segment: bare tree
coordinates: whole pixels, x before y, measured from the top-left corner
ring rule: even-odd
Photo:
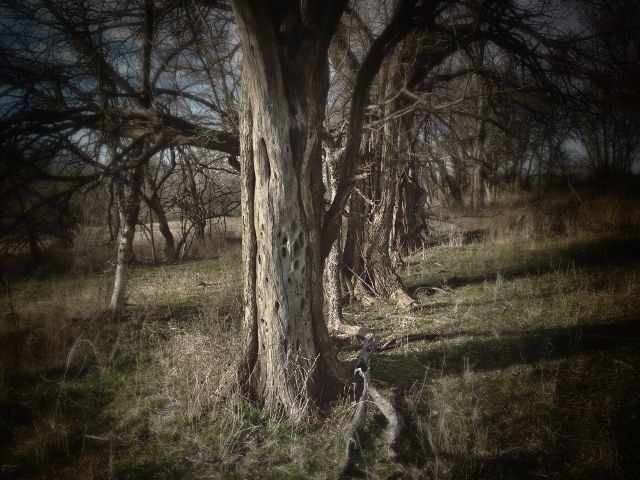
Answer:
[[[237,115],[231,111],[237,96],[229,66],[234,64],[234,42],[230,30],[231,16],[228,8],[205,7],[199,4],[154,2],[147,0],[131,3],[90,1],[44,0],[40,2],[2,2],[3,31],[0,77],[5,93],[0,111],[0,142],[32,153],[53,144],[59,153],[50,156],[48,168],[63,169],[61,162],[83,163],[72,191],[108,184],[111,177],[128,199],[120,202],[128,228],[120,228],[121,235],[118,261],[128,261],[139,207],[133,204],[142,198],[142,173],[150,159],[168,147],[179,144],[218,149],[234,156],[238,154]],[[120,312],[126,286],[126,266],[120,265],[116,272],[113,311]],[[148,199],[158,218],[162,220],[153,185],[148,185],[151,195]],[[167,244],[171,249],[170,232],[161,222]],[[106,154],[106,145],[113,141],[117,144],[111,155]],[[23,214],[16,219],[23,225],[30,216]],[[66,181],[58,175],[53,181]]]

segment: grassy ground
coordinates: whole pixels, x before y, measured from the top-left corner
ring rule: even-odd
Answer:
[[[357,468],[368,478],[640,478],[640,239],[636,236],[565,232],[552,238],[533,234],[504,236],[489,242],[465,244],[452,240],[409,256],[401,275],[416,297],[430,308],[412,313],[388,304],[347,307],[346,322],[365,326],[374,332],[379,344],[420,332],[436,333],[436,339],[407,342],[373,356],[372,376],[380,391],[391,399],[406,424],[395,462],[383,458],[387,421],[374,407],[370,409]],[[107,306],[112,278],[109,272],[63,275],[40,279],[15,280],[0,298],[0,478],[274,478],[335,478],[344,459],[344,436],[354,409],[350,398],[327,407],[310,422],[296,425],[266,414],[239,398],[222,399],[218,390],[237,347],[242,306],[240,255],[237,245],[207,260],[132,269],[127,317],[116,321],[100,313]],[[361,341],[339,340],[340,356],[347,361],[357,355]]]

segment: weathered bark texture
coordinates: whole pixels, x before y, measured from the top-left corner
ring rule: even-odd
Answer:
[[[153,216],[153,212],[149,210],[149,235],[153,265],[157,265],[158,262],[155,241],[154,231]]]
[[[362,379],[363,385],[363,391],[357,403],[352,423],[345,436],[346,450],[345,462],[339,474],[343,477],[351,469],[355,459],[355,452],[360,449],[360,436],[365,427],[367,407],[370,400],[375,404],[385,416],[389,423],[389,434],[387,444],[387,458],[395,458],[395,453],[393,448],[400,435],[403,426],[403,422],[389,401],[377,391],[371,382],[370,362],[375,350],[375,341],[373,337],[368,337],[365,341],[357,359],[354,371],[354,380]]]
[[[324,279],[325,297],[328,310],[327,314],[328,318],[328,324],[330,331],[343,335],[364,337],[368,333],[367,329],[357,326],[351,326],[344,323],[344,319],[342,313],[343,306],[342,285],[342,260],[341,229],[336,239],[326,260]],[[325,159],[327,166],[327,181],[331,194],[331,200],[335,197],[336,190],[338,162],[340,161],[341,149],[334,148],[330,146],[325,146]]]
[[[368,179],[356,193],[360,198],[351,199],[350,217],[347,235],[346,265],[353,299],[369,303],[374,301],[374,297],[398,300],[400,304],[409,304],[413,302],[395,272],[391,258],[395,257],[391,227],[396,214],[395,192],[396,158],[390,158],[390,150],[395,149],[384,142],[397,132],[393,129],[397,121],[391,125],[386,123],[383,135],[371,134],[365,149],[370,161],[375,162],[370,170]],[[343,74],[343,83],[347,84],[358,75],[358,62],[349,49],[348,38],[344,29],[339,29],[334,39],[330,52],[333,63],[342,66]],[[329,169],[333,200],[337,194],[338,172],[342,167],[334,161],[335,165],[329,165]],[[384,87],[389,75],[388,67],[381,76],[382,91],[379,96],[384,97]],[[329,262],[338,255],[335,242],[329,255]],[[338,321],[337,316],[330,313],[330,322]],[[332,154],[326,155],[329,164],[333,159]]]
[[[344,386],[345,373],[330,342],[323,316],[322,262],[320,236],[324,208],[321,153],[321,131],[328,89],[328,69],[327,52],[329,40],[321,30],[310,32],[306,38],[317,36],[316,41],[305,42],[295,37],[287,47],[278,47],[270,13],[263,3],[238,0],[232,3],[243,48],[243,82],[241,122],[243,242],[245,281],[245,316],[244,329],[245,345],[243,373],[248,376],[246,384],[250,394],[267,408],[285,413],[294,421],[305,417],[310,405],[336,396]],[[302,12],[294,8],[290,15],[291,24],[299,26],[300,17],[314,12]],[[295,30],[286,32],[292,37],[301,33]],[[306,18],[310,23],[318,19]]]
[[[133,252],[133,241],[140,208],[143,174],[141,165],[131,170],[128,185],[128,192],[124,194],[124,185],[119,185],[118,204],[118,208],[121,225],[117,256],[117,263],[113,290],[110,307],[113,313],[117,315],[121,314],[124,308],[126,299],[127,277],[128,266]]]
[[[405,286],[396,273],[392,256],[396,256],[392,248],[392,235],[395,218],[397,214],[397,186],[399,154],[405,147],[405,139],[398,121],[386,122],[382,133],[371,134],[366,148],[372,165],[366,183],[365,192],[355,190],[365,201],[352,202],[351,206],[348,238],[357,237],[347,241],[348,248],[353,251],[345,254],[345,261],[350,273],[356,299],[367,302],[372,301],[374,296],[380,299],[395,301],[400,307],[407,308],[414,303]],[[395,101],[383,111],[383,115],[392,114],[396,107]],[[359,231],[365,232],[360,239]]]

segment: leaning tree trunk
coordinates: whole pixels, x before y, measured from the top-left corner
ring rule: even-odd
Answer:
[[[241,103],[241,148],[243,232],[243,254],[245,301],[243,372],[250,395],[270,409],[284,413],[294,421],[304,418],[312,404],[335,397],[341,391],[346,375],[331,344],[323,317],[321,226],[324,211],[321,152],[321,132],[329,83],[326,50],[329,45],[307,45],[307,50],[296,55],[285,48],[278,48],[269,13],[263,3],[238,0],[232,3],[243,49],[243,87]]]
[[[133,241],[140,208],[143,175],[142,166],[138,166],[131,170],[128,186],[128,191],[126,195],[119,196],[118,207],[121,225],[117,257],[117,262],[114,286],[110,307],[113,313],[117,315],[122,314],[126,300],[127,276],[128,266],[133,250]],[[124,185],[120,185],[121,191],[124,190]]]
[[[174,238],[169,226],[167,218],[161,203],[160,198],[155,192],[151,197],[144,196],[143,198],[148,208],[155,214],[158,221],[158,228],[164,239],[164,256],[165,262],[169,262],[173,260],[176,248]]]

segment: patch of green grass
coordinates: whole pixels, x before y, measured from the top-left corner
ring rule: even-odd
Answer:
[[[356,464],[372,478],[633,478],[640,469],[640,384],[640,252],[637,238],[592,235],[440,246],[423,250],[408,258],[402,278],[428,309],[411,312],[386,302],[369,308],[353,305],[344,310],[346,321],[373,330],[379,343],[420,332],[437,332],[436,339],[413,341],[373,356],[372,377],[381,392],[391,400],[406,424],[394,462],[384,459],[387,421],[373,405],[370,409]],[[240,261],[238,252],[199,262],[131,269],[129,304],[122,319],[114,321],[101,313],[109,302],[110,276],[96,273],[14,282],[11,295],[18,320],[14,327],[8,313],[8,296],[0,297],[3,322],[0,329],[0,473],[3,478],[334,478],[344,460],[344,436],[354,410],[353,397],[327,407],[307,423],[292,424],[265,412],[239,396],[223,397],[220,390],[238,347],[242,309]],[[353,339],[340,342],[340,357],[346,361],[357,356],[362,341]]]

